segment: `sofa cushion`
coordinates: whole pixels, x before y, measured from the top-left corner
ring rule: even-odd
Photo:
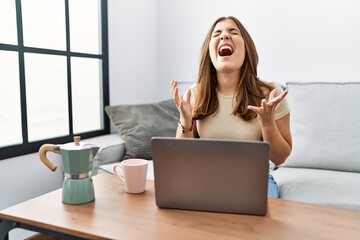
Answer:
[[[296,168],[281,167],[271,173],[279,186],[279,195],[282,199],[298,201],[317,204],[327,205],[345,208],[360,210],[360,173],[345,172],[337,171],[316,169]]]
[[[287,97],[291,111],[291,130],[293,142],[293,149],[291,154],[284,165],[286,166],[325,169],[345,171],[360,172],[360,82],[346,83],[338,83],[305,82],[301,83],[286,83],[289,90]]]
[[[155,136],[171,137],[175,137],[178,119],[179,119],[179,113],[173,99],[163,101],[149,104],[129,105],[106,106],[105,110],[110,119],[117,127],[121,136],[125,142],[125,154],[124,159],[133,158],[137,158],[152,159],[151,144],[151,138]]]

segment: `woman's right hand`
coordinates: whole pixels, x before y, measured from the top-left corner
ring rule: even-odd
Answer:
[[[179,111],[180,117],[180,121],[183,127],[188,128],[190,128],[192,124],[192,107],[190,101],[191,97],[191,93],[190,89],[187,89],[183,97],[182,98],[179,96],[179,92],[176,80],[172,80],[171,85],[171,91],[173,99]]]

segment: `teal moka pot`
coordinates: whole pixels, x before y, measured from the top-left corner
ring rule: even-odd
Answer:
[[[39,156],[41,160],[50,170],[55,171],[58,167],[47,158],[46,153],[49,151],[59,154],[61,154],[65,178],[64,179],[62,191],[62,202],[69,204],[80,204],[89,202],[94,200],[95,198],[94,188],[91,176],[91,172],[93,167],[93,160],[99,148],[93,144],[81,143],[79,135],[74,137],[74,142],[61,145],[45,144],[40,147],[39,152]]]

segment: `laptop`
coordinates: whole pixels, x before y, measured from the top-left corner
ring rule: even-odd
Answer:
[[[181,139],[170,137],[153,137],[151,141],[154,170],[155,193],[156,205],[160,208],[167,208],[228,213],[259,215],[265,215],[267,211],[267,200],[269,165],[269,144],[259,141],[245,141],[210,139],[195,139],[191,138]]]

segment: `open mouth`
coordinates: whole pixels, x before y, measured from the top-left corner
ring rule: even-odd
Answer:
[[[220,47],[218,53],[221,57],[228,56],[232,55],[233,53],[233,48],[229,45],[223,45],[221,46]]]

